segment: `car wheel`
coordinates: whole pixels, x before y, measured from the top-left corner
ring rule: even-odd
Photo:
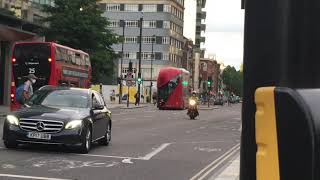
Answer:
[[[103,145],[108,146],[111,140],[111,127],[110,123],[108,123],[107,130],[106,130],[104,138],[103,138],[97,142],[101,145]]]
[[[16,148],[18,144],[16,143],[18,142],[12,141],[6,140],[8,141],[4,141],[4,143],[5,147],[11,149],[12,148]]]
[[[91,148],[92,134],[91,130],[88,126],[85,130],[85,133],[82,138],[81,142],[80,149],[79,148],[80,153],[87,154],[90,150]]]

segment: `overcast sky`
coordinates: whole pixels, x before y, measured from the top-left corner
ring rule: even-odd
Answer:
[[[207,55],[211,55],[215,54],[218,60],[226,65],[234,65],[238,70],[243,59],[243,42],[244,14],[244,10],[241,10],[241,0],[207,0],[206,5],[207,18],[206,20],[207,28],[205,34],[206,38],[206,42],[204,46],[207,51]]]

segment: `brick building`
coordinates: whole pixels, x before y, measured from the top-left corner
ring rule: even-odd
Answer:
[[[212,59],[205,58],[201,58],[200,60],[199,77],[199,85],[200,93],[204,93],[208,92],[208,79],[212,78],[212,90],[211,90],[213,94],[217,94],[218,93],[220,78],[220,65],[216,60]]]

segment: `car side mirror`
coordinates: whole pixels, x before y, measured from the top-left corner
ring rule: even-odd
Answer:
[[[103,110],[104,108],[104,106],[99,104],[95,104],[93,108],[95,110]]]

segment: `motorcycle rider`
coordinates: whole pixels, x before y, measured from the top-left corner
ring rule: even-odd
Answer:
[[[199,99],[198,99],[196,91],[193,91],[190,97],[189,98],[189,103],[192,99],[193,100],[196,102],[195,108],[197,116],[199,115],[198,109]],[[189,115],[191,109],[189,107],[188,109],[188,113],[187,114]]]

